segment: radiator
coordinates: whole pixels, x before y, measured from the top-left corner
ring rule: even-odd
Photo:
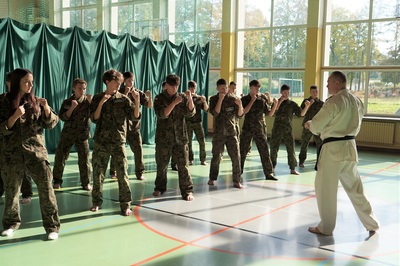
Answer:
[[[394,142],[394,136],[395,124],[393,123],[371,122],[362,122],[361,128],[359,133],[356,138],[356,140],[360,142],[364,142],[374,144],[393,144]]]

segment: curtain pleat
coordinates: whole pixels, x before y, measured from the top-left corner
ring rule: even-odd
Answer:
[[[87,94],[95,94],[104,90],[105,86],[101,79],[103,72],[114,67],[121,72],[130,71],[135,72],[135,86],[143,91],[150,90],[153,98],[161,91],[161,85],[167,74],[174,73],[181,77],[180,91],[185,91],[189,80],[195,80],[198,84],[198,93],[208,96],[209,62],[209,43],[204,46],[196,45],[188,47],[186,43],[174,44],[169,41],[156,42],[148,38],[140,39],[128,34],[118,36],[105,31],[97,32],[86,31],[77,27],[63,29],[44,24],[24,24],[11,19],[0,19],[0,71],[1,93],[6,91],[5,82],[5,74],[16,68],[28,68],[34,73],[34,88],[36,96],[46,98],[52,108],[58,112],[64,99],[68,98],[72,92],[72,83],[75,78],[84,78],[87,82]],[[142,107],[141,131],[144,145],[154,143],[156,119],[153,109]],[[61,120],[55,128],[45,132],[47,150],[53,154],[57,146],[63,124]],[[207,130],[207,115],[205,115],[204,124]],[[91,124],[91,131],[93,135],[95,125]]]

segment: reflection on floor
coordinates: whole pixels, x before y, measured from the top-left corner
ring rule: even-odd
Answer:
[[[0,237],[0,262],[1,266],[16,265],[158,265],[166,266],[187,265],[231,265],[400,265],[400,184],[400,157],[396,154],[360,151],[359,169],[363,179],[365,191],[381,224],[381,229],[370,238],[360,222],[345,192],[339,188],[337,226],[332,237],[317,236],[308,232],[307,228],[318,224],[319,220],[314,191],[314,179],[315,147],[310,147],[307,161],[304,168],[297,169],[302,175],[290,175],[284,147],[280,149],[276,174],[278,181],[264,180],[257,149],[253,148],[247,159],[243,176],[245,189],[241,190],[232,187],[230,159],[226,153],[221,164],[220,175],[214,187],[207,186],[209,166],[202,166],[197,157],[190,169],[195,185],[195,200],[187,203],[180,198],[176,171],[168,170],[168,191],[158,198],[152,197],[155,176],[154,145],[144,145],[146,169],[146,181],[137,181],[134,175],[133,155],[128,146],[130,180],[132,191],[134,216],[122,217],[119,210],[117,183],[107,178],[104,185],[104,207],[97,213],[90,212],[91,194],[80,189],[76,154],[72,153],[65,169],[63,188],[56,191],[62,225],[59,240],[47,241],[42,227],[37,192],[30,204],[21,206],[22,226],[12,237]],[[0,200],[0,213],[4,212],[4,195]],[[208,141],[206,149],[211,150],[211,145]],[[195,141],[194,150],[198,149]]]

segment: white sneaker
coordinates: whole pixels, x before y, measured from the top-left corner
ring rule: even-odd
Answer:
[[[58,233],[56,232],[52,232],[48,234],[48,240],[54,240],[58,239]]]
[[[9,229],[7,229],[1,232],[1,236],[11,236],[14,232],[15,230],[11,228]]]

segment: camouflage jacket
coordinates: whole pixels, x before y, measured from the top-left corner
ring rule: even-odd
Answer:
[[[51,109],[50,116],[46,118],[43,107],[41,105],[38,114],[33,113],[31,108],[25,108],[25,114],[16,121],[13,127],[8,129],[7,126],[8,119],[12,116],[15,111],[12,107],[12,103],[10,97],[5,96],[0,106],[0,129],[3,139],[2,162],[6,165],[11,165],[17,162],[33,163],[48,160],[48,153],[45,145],[45,141],[43,133],[43,129],[51,129],[55,127],[59,120],[59,118],[55,112]],[[36,100],[38,102],[37,97]]]
[[[302,125],[309,120],[311,120],[318,112],[322,107],[324,103],[324,102],[319,99],[320,98],[315,98],[317,99],[314,99],[314,103],[310,105],[310,106],[307,112],[304,117],[302,124]],[[303,100],[303,101],[300,107],[303,109],[304,107],[305,109],[305,102],[306,100],[311,101],[312,98],[310,97],[308,98]]]
[[[236,123],[237,125],[238,118],[241,118],[237,115],[238,111],[238,107],[236,103],[235,104],[236,97],[230,94],[226,95],[222,102],[220,114],[215,111],[215,110],[219,97],[218,93],[211,97],[209,103],[209,113],[214,116],[214,134],[217,134],[225,136],[231,136],[238,135],[237,128]]]
[[[138,90],[139,89],[134,88],[135,91],[139,93],[140,100],[140,104],[141,106],[145,106],[147,107],[149,103],[149,99],[147,95],[142,91]],[[136,121],[128,120],[128,130],[129,132],[137,130],[141,129],[140,128],[140,120],[134,120]],[[130,93],[127,95],[132,102],[134,102],[134,98],[133,97]],[[123,93],[123,92],[120,88],[120,92]]]
[[[96,124],[96,127],[93,139],[98,142],[116,143],[117,145],[126,143],[127,124],[127,120],[136,121],[141,118],[135,118],[134,113],[135,104],[127,96],[119,92],[117,92],[108,99],[103,105],[101,111],[100,116],[96,121],[94,118],[94,114],[105,93],[104,91],[93,96],[93,98],[89,108],[90,110],[90,118],[92,122]]]
[[[169,95],[167,91],[163,91],[155,97],[154,104],[154,108],[157,118],[157,123],[155,141],[156,143],[169,142],[174,143],[179,145],[183,145],[188,143],[188,137],[186,125],[185,117],[191,117],[196,113],[196,109],[189,110],[188,105],[188,100],[184,93],[177,93],[172,96]],[[164,110],[173,102],[177,95],[180,95],[182,98],[182,102],[175,106],[169,116],[165,116]]]
[[[196,110],[196,114],[194,116],[186,118],[186,121],[192,123],[201,123],[202,121],[202,110],[204,110],[204,104],[201,99],[201,96],[197,95],[192,95],[194,105]],[[206,110],[205,112],[207,112]]]
[[[273,127],[272,131],[292,132],[292,128],[291,123],[292,123],[293,115],[295,115],[299,117],[301,117],[301,111],[302,111],[299,105],[295,102],[288,99],[282,102],[278,109],[275,113],[275,118]]]
[[[264,115],[269,113],[271,109],[268,103],[267,97],[263,94],[259,94],[253,104],[248,113],[245,115],[242,130],[247,130],[260,131],[266,134],[266,126],[265,122]],[[252,96],[249,94],[241,98],[242,104],[244,109],[250,103]]]
[[[3,135],[1,131],[0,132],[0,155],[2,154],[3,146]],[[1,107],[2,102],[5,97],[7,93],[3,93],[1,94],[0,95],[0,105]],[[1,165],[1,160],[0,162],[0,167]]]
[[[90,117],[89,108],[90,104],[85,95],[79,99],[75,99],[74,94],[72,96],[65,100],[63,102],[59,112],[59,116],[62,121],[64,121],[64,126],[61,134],[64,135],[72,136],[80,140],[85,140],[89,138],[90,132]],[[78,104],[72,113],[70,117],[67,117],[66,113],[69,109],[71,105],[72,100],[77,100]]]

